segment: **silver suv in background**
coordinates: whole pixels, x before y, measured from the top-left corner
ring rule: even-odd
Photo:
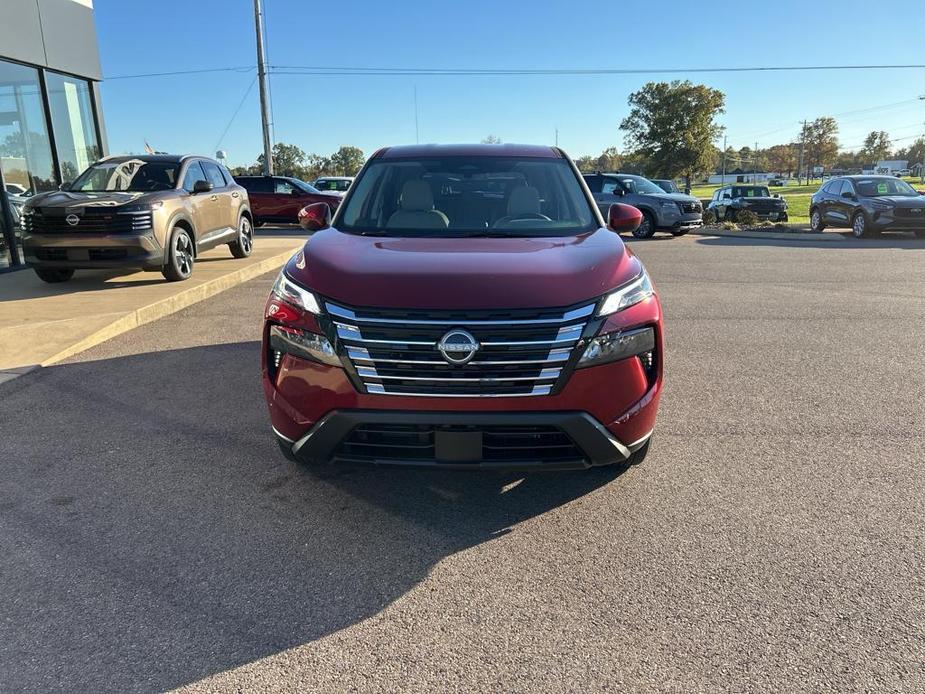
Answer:
[[[648,179],[636,175],[616,173],[593,173],[583,175],[597,204],[605,215],[611,204],[622,203],[631,205],[642,211],[643,219],[639,227],[633,234],[638,238],[649,238],[658,230],[666,231],[676,236],[685,235],[689,230],[702,227],[702,204],[697,198],[681,193],[667,193]]]

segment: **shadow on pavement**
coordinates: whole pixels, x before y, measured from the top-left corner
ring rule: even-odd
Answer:
[[[509,531],[515,525],[589,493],[616,478],[623,469],[527,476],[346,467],[322,477],[283,460],[272,438],[258,378],[258,343],[248,342],[159,352],[47,368],[0,386],[0,416],[4,431],[4,452],[0,466],[0,690],[124,691],[169,689],[327,635],[372,616],[416,586],[441,559]]]
[[[714,246],[775,246],[802,247],[826,249],[851,249],[856,250],[893,248],[907,250],[925,250],[925,240],[917,239],[913,234],[883,234],[880,238],[862,239],[855,239],[849,234],[838,234],[844,237],[840,240],[824,241],[809,240],[743,237],[739,238],[730,236],[717,237],[697,236],[695,241],[699,244]]]
[[[77,270],[73,278],[66,282],[53,284],[47,283],[38,278],[31,269],[25,268],[4,275],[5,282],[0,293],[0,302],[58,296],[84,292],[106,290],[128,286],[139,287],[154,284],[162,284],[167,282],[159,272],[147,272],[144,279],[136,279],[124,281],[112,281],[115,277],[123,276],[134,271],[125,269],[109,270]]]

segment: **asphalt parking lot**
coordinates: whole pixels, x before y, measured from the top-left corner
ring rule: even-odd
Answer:
[[[825,244],[662,236],[634,244],[662,293],[668,334],[667,384],[651,453],[642,467],[573,473],[513,475],[350,469],[319,476],[282,460],[272,438],[258,383],[259,314],[273,276],[265,276],[100,345],[70,361],[0,385],[0,690],[151,691],[187,686],[192,690],[555,691],[923,691],[925,683],[925,242],[900,238]]]

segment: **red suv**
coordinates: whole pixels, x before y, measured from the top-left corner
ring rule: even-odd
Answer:
[[[661,390],[663,359],[662,311],[655,290],[642,265],[614,231],[632,231],[640,222],[639,210],[619,203],[609,207],[608,229],[577,168],[559,148],[515,145],[426,146],[382,148],[367,162],[332,221],[326,204],[311,205],[303,212],[303,225],[317,233],[283,268],[266,303],[262,361],[263,383],[274,431],[285,455],[304,462],[341,461],[475,468],[497,467],[558,469],[641,462],[648,449]]]
[[[297,223],[299,211],[308,205],[320,202],[326,203],[332,211],[336,210],[342,199],[342,194],[322,192],[305,182],[295,178],[279,176],[237,176],[234,181],[247,190],[256,225],[260,226],[267,223]]]

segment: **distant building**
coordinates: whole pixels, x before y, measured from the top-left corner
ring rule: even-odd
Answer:
[[[731,170],[727,170],[724,177],[721,169],[709,176],[707,182],[711,184],[742,183],[765,183],[771,179],[779,177],[777,174],[763,171],[749,171],[739,168]]]
[[[898,173],[909,171],[908,162],[907,160],[882,160],[877,163],[875,170],[875,173],[885,175],[894,175]]]
[[[18,264],[19,256],[16,245],[11,207],[3,197],[3,191],[22,191],[28,195],[57,188],[63,182],[72,180],[93,161],[106,153],[107,146],[101,116],[98,83],[102,79],[92,0],[0,0],[0,142],[4,143],[0,164],[0,268]]]

